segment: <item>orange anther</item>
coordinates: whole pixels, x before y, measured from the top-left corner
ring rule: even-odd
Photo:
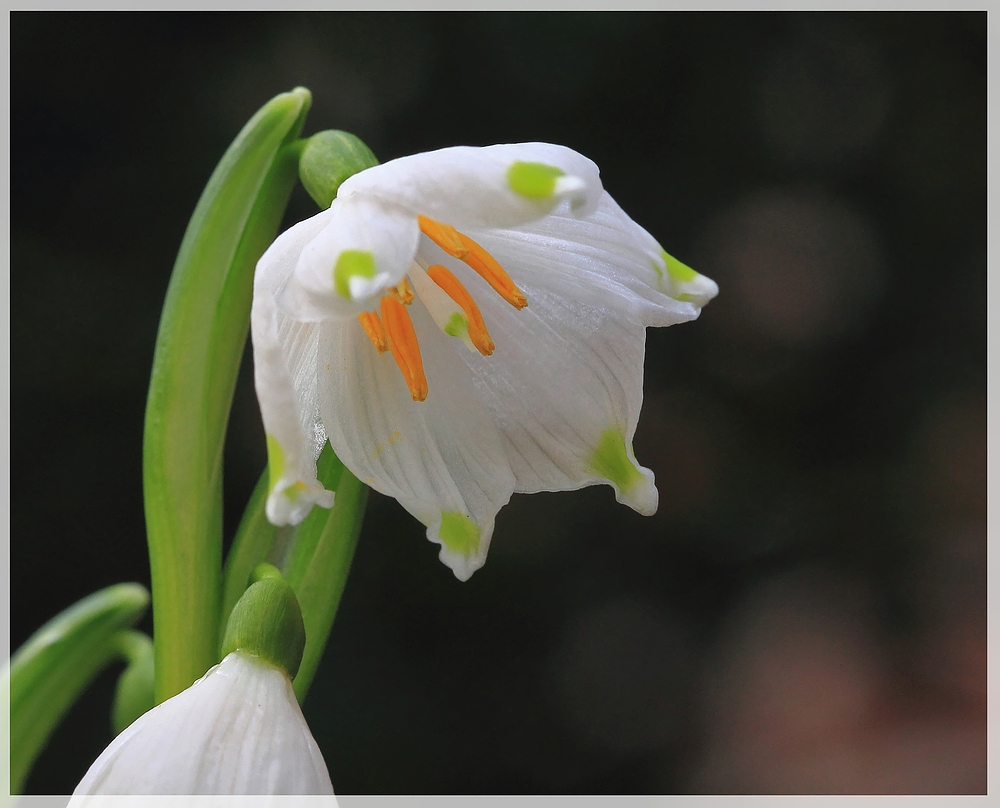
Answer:
[[[390,349],[389,340],[382,322],[377,313],[375,311],[358,313],[358,319],[368,337],[377,350],[379,354],[386,352]]]
[[[381,298],[380,306],[382,318],[389,341],[390,350],[405,380],[414,401],[424,401],[428,393],[428,387],[414,327],[404,304],[392,296],[386,295]]]
[[[464,312],[468,319],[468,332],[470,340],[479,352],[484,356],[490,356],[495,349],[495,345],[488,332],[480,311],[472,296],[451,272],[442,265],[432,265],[427,268],[427,274]]]
[[[527,301],[525,296],[499,264],[489,253],[478,244],[463,234],[459,234],[462,244],[468,249],[468,253],[462,260],[479,274],[502,297],[517,309],[521,309],[527,306]]]
[[[418,223],[420,230],[447,253],[459,259],[464,259],[467,249],[462,243],[458,231],[450,225],[438,222],[422,215],[418,215]]]
[[[494,258],[478,243],[449,226],[418,214],[418,221],[421,231],[448,254],[461,260],[473,269],[499,294],[509,303],[519,310],[527,305],[526,297]]]

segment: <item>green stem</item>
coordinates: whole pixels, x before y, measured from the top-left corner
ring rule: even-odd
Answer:
[[[284,528],[279,535],[267,521],[264,511],[266,502],[268,474],[266,470],[251,498],[226,563],[220,625],[225,627],[233,608],[248,585],[248,579],[256,564],[269,558],[282,566],[298,597],[306,630],[306,647],[301,669],[295,679],[295,689],[300,702],[308,689],[325,646],[346,581],[360,530],[368,489],[348,472],[327,443],[317,460],[317,476],[327,489],[336,491],[335,506],[329,511],[316,507],[297,528]],[[329,208],[343,180],[378,162],[370,150],[355,136],[337,129],[314,134],[307,139],[288,142],[283,149],[288,158],[296,160],[301,183],[321,208]]]
[[[269,489],[269,474],[266,468],[251,496],[227,557],[223,577],[223,590],[220,627],[220,638],[224,633],[231,611],[249,585],[251,575],[258,563],[267,558],[274,544],[277,528],[268,521],[264,510]]]
[[[299,586],[313,559],[322,535],[331,515],[331,510],[314,507],[303,522],[298,526],[280,562],[285,571],[287,580],[295,587]],[[335,491],[339,498],[339,486],[344,469],[344,465],[333,451],[329,444],[326,444],[317,459],[316,469],[317,477],[328,490]]]
[[[182,691],[217,661],[222,575],[222,452],[234,386],[248,330],[254,264],[276,233],[297,175],[296,155],[281,152],[284,145],[297,137],[310,103],[310,92],[300,88],[272,99],[250,120],[224,155],[208,183],[189,224],[173,270],[158,333],[147,407],[144,440],[144,491],[154,610],[156,702]]]
[[[293,684],[298,701],[303,701],[314,677],[328,639],[346,583],[362,524],[369,489],[348,471],[327,446],[324,455],[329,449],[326,463],[322,454],[318,466],[318,477],[328,488],[336,484],[335,504],[328,512],[315,508],[310,517],[320,517],[310,531],[302,531],[307,525],[309,518],[302,525],[284,571],[287,580],[293,587],[301,607],[306,634],[306,643],[303,658]]]
[[[225,599],[222,621],[224,627],[234,606],[250,583],[251,576],[258,563],[274,555],[282,556],[272,560],[281,566],[284,578],[294,588],[301,610],[306,633],[306,644],[302,663],[293,684],[300,702],[304,699],[324,650],[346,582],[363,520],[368,488],[349,473],[327,443],[317,460],[317,477],[327,489],[337,491],[334,506],[330,511],[316,506],[301,524],[290,531],[288,546],[282,549],[275,547],[275,529],[267,520],[265,513],[268,475],[265,471],[249,502],[226,563]]]

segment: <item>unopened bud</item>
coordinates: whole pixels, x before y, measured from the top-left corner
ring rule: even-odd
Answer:
[[[303,185],[319,206],[324,209],[329,208],[343,182],[354,174],[378,164],[378,160],[367,146],[353,134],[338,130],[327,130],[315,134],[307,140],[299,159],[299,176]]]
[[[236,650],[255,656],[285,671],[291,679],[295,676],[301,662],[305,644],[305,630],[299,604],[292,588],[276,568],[269,564],[259,564],[253,576],[256,580],[244,593],[231,612],[220,652],[223,658]]]

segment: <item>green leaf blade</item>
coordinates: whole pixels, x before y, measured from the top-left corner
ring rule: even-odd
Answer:
[[[144,439],[144,493],[153,590],[156,692],[157,703],[186,688],[217,661],[221,591],[222,497],[222,453],[231,400],[249,324],[253,268],[258,257],[274,237],[296,177],[296,158],[284,148],[298,136],[311,99],[307,90],[300,88],[272,99],[245,126],[221,160],[203,192],[181,244],[166,297],[158,335],[148,399]]]
[[[104,666],[121,655],[117,633],[134,625],[149,606],[149,592],[139,584],[130,583],[112,586],[92,594],[60,613],[41,628],[14,654],[4,675],[10,696],[10,785],[12,794],[20,791],[35,759],[64,715]]]

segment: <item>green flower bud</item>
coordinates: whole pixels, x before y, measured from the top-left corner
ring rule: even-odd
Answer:
[[[364,169],[377,165],[378,160],[367,146],[353,134],[338,130],[327,130],[315,134],[306,140],[299,159],[299,176],[303,185],[317,204],[324,209],[329,208],[337,193],[340,186],[346,179]]]
[[[301,662],[305,644],[305,630],[299,604],[292,588],[277,569],[270,564],[262,563],[255,569],[253,577],[257,581],[249,586],[237,603],[229,617],[221,650],[222,659],[236,650],[258,657],[285,671],[293,679]]]

